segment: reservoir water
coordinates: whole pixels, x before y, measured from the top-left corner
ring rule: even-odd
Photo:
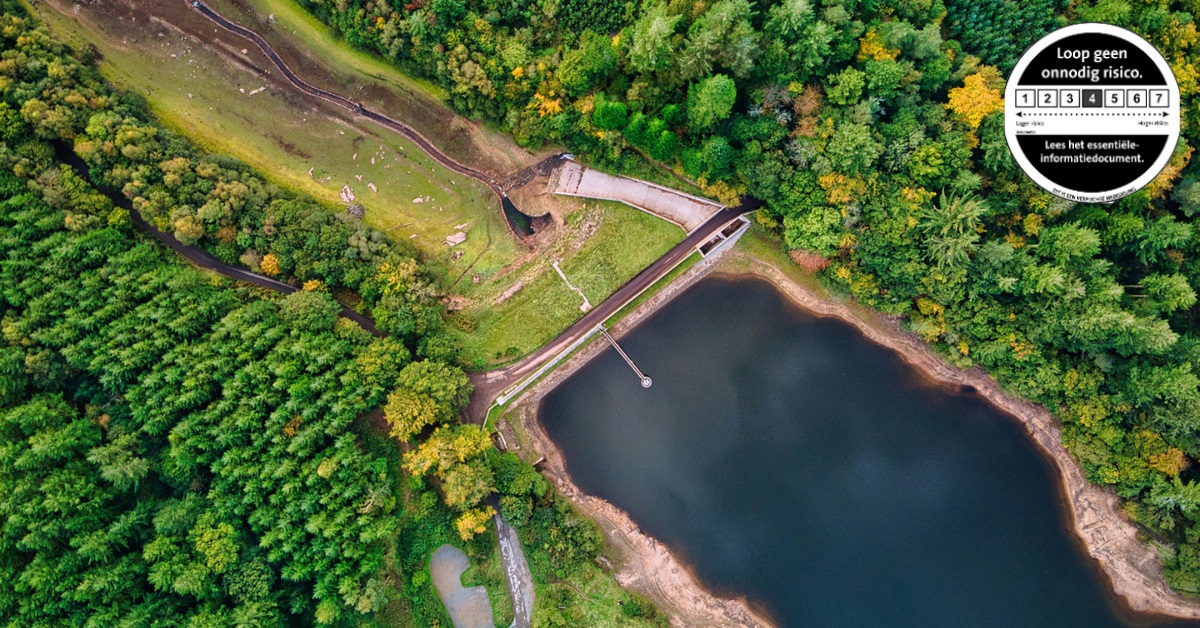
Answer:
[[[615,352],[606,351],[545,398],[541,418],[551,438],[562,448],[572,478],[583,490],[606,499],[628,512],[644,532],[668,544],[715,592],[746,596],[782,626],[889,626],[1103,627],[1124,625],[1107,603],[1104,583],[1066,528],[1052,471],[1017,423],[974,396],[952,394],[924,383],[896,355],[867,341],[845,323],[812,317],[787,303],[770,285],[759,281],[706,279],[621,340],[628,353],[655,381],[647,391]]]

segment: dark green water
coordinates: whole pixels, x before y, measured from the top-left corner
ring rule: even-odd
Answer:
[[[542,419],[578,486],[625,509],[645,532],[677,550],[709,586],[721,592],[744,595],[784,626],[900,626],[1099,627],[1124,625],[1107,603],[1103,583],[1065,528],[1050,469],[1016,423],[974,396],[955,395],[927,386],[891,352],[869,343],[843,322],[812,318],[786,303],[770,285],[755,281],[704,280],[625,338],[622,345],[655,382],[644,391],[629,368],[610,349],[545,398]]]

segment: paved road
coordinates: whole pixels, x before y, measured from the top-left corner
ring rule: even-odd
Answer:
[[[191,2],[192,6],[203,15],[224,29],[251,41],[263,52],[289,82],[298,90],[346,109],[358,115],[369,119],[402,135],[411,141],[434,160],[451,171],[473,178],[483,183],[497,196],[505,210],[521,211],[508,197],[503,186],[491,176],[456,161],[444,153],[417,131],[407,124],[366,108],[360,104],[342,96],[314,86],[304,81],[291,70],[265,39],[256,32],[229,20],[202,2]],[[505,219],[517,239],[522,238]]]
[[[642,271],[556,338],[517,363],[500,369],[470,375],[474,389],[467,411],[467,420],[482,422],[493,401],[505,390],[533,372],[547,360],[565,349],[609,318],[646,289],[671,271],[698,247],[742,214],[755,210],[762,204],[756,199],[745,197],[739,206],[723,209],[715,214],[664,255]]]
[[[514,611],[514,619],[510,628],[530,628],[531,612],[535,602],[535,588],[531,573],[523,553],[518,534],[500,515],[500,508],[498,496],[494,493],[488,497],[487,502],[496,512],[493,518],[496,529],[499,547]]]

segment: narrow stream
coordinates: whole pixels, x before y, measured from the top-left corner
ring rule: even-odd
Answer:
[[[716,591],[745,596],[783,626],[886,626],[1107,627],[1127,624],[1110,606],[1101,574],[1074,544],[1057,497],[1055,476],[1017,423],[974,396],[952,394],[925,384],[891,352],[870,343],[845,323],[812,317],[791,306],[769,285],[758,280],[704,280],[621,341],[631,356],[655,381],[644,391],[627,365],[610,349],[545,398],[541,417],[550,436],[563,450],[569,472],[579,486],[627,511],[645,532],[671,546]]]

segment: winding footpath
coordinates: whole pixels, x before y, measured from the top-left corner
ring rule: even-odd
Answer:
[[[190,4],[200,13],[225,30],[253,42],[268,58],[292,86],[307,94],[343,108],[357,115],[373,121],[398,133],[415,144],[431,158],[444,167],[456,173],[478,180],[490,189],[497,197],[506,211],[521,211],[509,198],[502,184],[492,177],[480,171],[460,163],[447,155],[412,127],[400,121],[366,108],[362,104],[307,83],[292,71],[280,56],[261,35],[254,31],[229,20],[202,2],[194,1]],[[514,230],[510,222],[506,219],[509,229]],[[513,230],[514,235],[521,237]]]
[[[205,250],[184,244],[173,236],[158,229],[147,221],[132,207],[132,203],[122,195],[101,189],[115,204],[128,211],[135,226],[151,235],[196,265],[232,278],[287,294],[298,292],[298,288],[263,275],[229,265],[221,261]],[[339,302],[342,307],[339,315],[354,321],[374,336],[382,338],[388,336],[386,332],[378,330],[373,319]]]

